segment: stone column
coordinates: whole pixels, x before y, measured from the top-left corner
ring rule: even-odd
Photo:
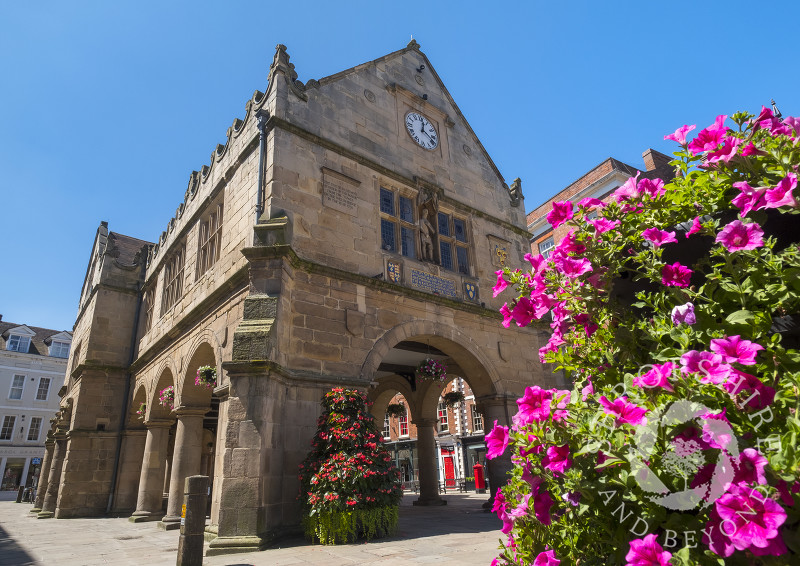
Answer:
[[[162,515],[162,504],[163,490],[169,440],[169,430],[172,424],[170,420],[146,421],[147,430],[137,498],[136,509],[129,520],[135,522],[158,520]]]
[[[53,517],[56,509],[64,458],[66,454],[67,444],[67,439],[64,431],[60,431],[55,434],[55,441],[46,490],[41,510],[38,515],[39,519]]]
[[[183,488],[186,477],[199,474],[202,452],[203,424],[203,417],[210,409],[206,407],[180,407],[174,411],[178,419],[176,431],[169,490],[167,513],[163,518],[159,526],[167,530],[180,528],[181,510],[183,499]]]
[[[25,462],[20,480],[20,485],[27,487],[27,479],[31,458],[25,458]]]
[[[511,419],[518,410],[515,397],[495,397],[497,398],[479,400],[480,410],[484,417],[484,429],[487,435],[493,428],[496,420],[498,425],[512,427]],[[510,448],[506,450],[503,455],[487,461],[486,475],[489,482],[489,502],[492,502],[498,489],[508,482],[508,473],[513,467]]]
[[[45,443],[45,452],[40,470],[34,505],[30,512],[41,512],[45,496],[48,483],[55,442],[52,438],[48,438]]]
[[[419,461],[419,474],[420,496],[413,504],[425,506],[434,505],[443,505],[447,502],[440,498],[438,491],[438,479],[436,469],[437,458],[434,432],[437,419],[418,419],[411,422],[417,426],[417,449]]]

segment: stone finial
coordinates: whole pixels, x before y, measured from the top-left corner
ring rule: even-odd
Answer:
[[[407,48],[415,49],[416,50],[420,50],[420,45],[417,41],[412,38],[410,42],[407,44]]]
[[[307,95],[304,94],[305,88],[302,82],[297,80],[298,75],[293,64],[289,62],[290,57],[286,51],[286,46],[279,43],[276,47],[276,52],[268,74],[268,81],[271,85],[276,75],[281,74],[287,78],[288,85],[293,93],[303,100],[307,100]]]
[[[524,198],[522,193],[521,184],[521,178],[516,178],[508,189],[511,202],[511,206],[516,207],[520,204],[521,200]]]

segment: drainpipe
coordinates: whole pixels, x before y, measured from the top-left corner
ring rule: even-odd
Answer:
[[[132,374],[129,370],[126,374],[124,401],[120,415],[120,429],[117,439],[113,466],[112,470],[111,487],[107,505],[106,514],[110,513],[113,505],[115,493],[117,488],[123,432],[125,431],[127,418],[130,390],[131,390],[130,383],[132,378]],[[148,246],[144,246],[141,251],[142,256],[141,276],[140,280],[137,284],[137,302],[134,319],[133,331],[131,336],[130,353],[128,363],[128,368],[133,363],[135,354],[136,341],[143,298],[142,289],[146,275],[148,251]]]
[[[257,186],[256,215],[255,222],[258,223],[264,211],[265,200],[264,177],[264,165],[266,149],[266,125],[270,115],[265,110],[259,110],[256,115],[258,120],[257,126],[259,131],[259,154],[258,171]]]

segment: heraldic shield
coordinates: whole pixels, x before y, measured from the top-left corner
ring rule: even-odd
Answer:
[[[474,283],[465,282],[464,287],[466,296],[468,300],[473,301],[477,300],[478,290],[477,285],[473,284]]]
[[[401,279],[401,266],[398,262],[392,261],[388,261],[387,266],[387,277],[390,282],[396,283],[400,283]]]

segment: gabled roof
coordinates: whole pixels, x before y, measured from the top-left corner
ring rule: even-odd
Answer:
[[[63,334],[71,338],[73,333],[65,330],[60,331],[10,322],[0,321],[0,351],[6,350],[7,342],[11,334],[30,336],[31,340],[30,346],[27,353],[37,355],[48,356],[48,344],[55,335]]]

